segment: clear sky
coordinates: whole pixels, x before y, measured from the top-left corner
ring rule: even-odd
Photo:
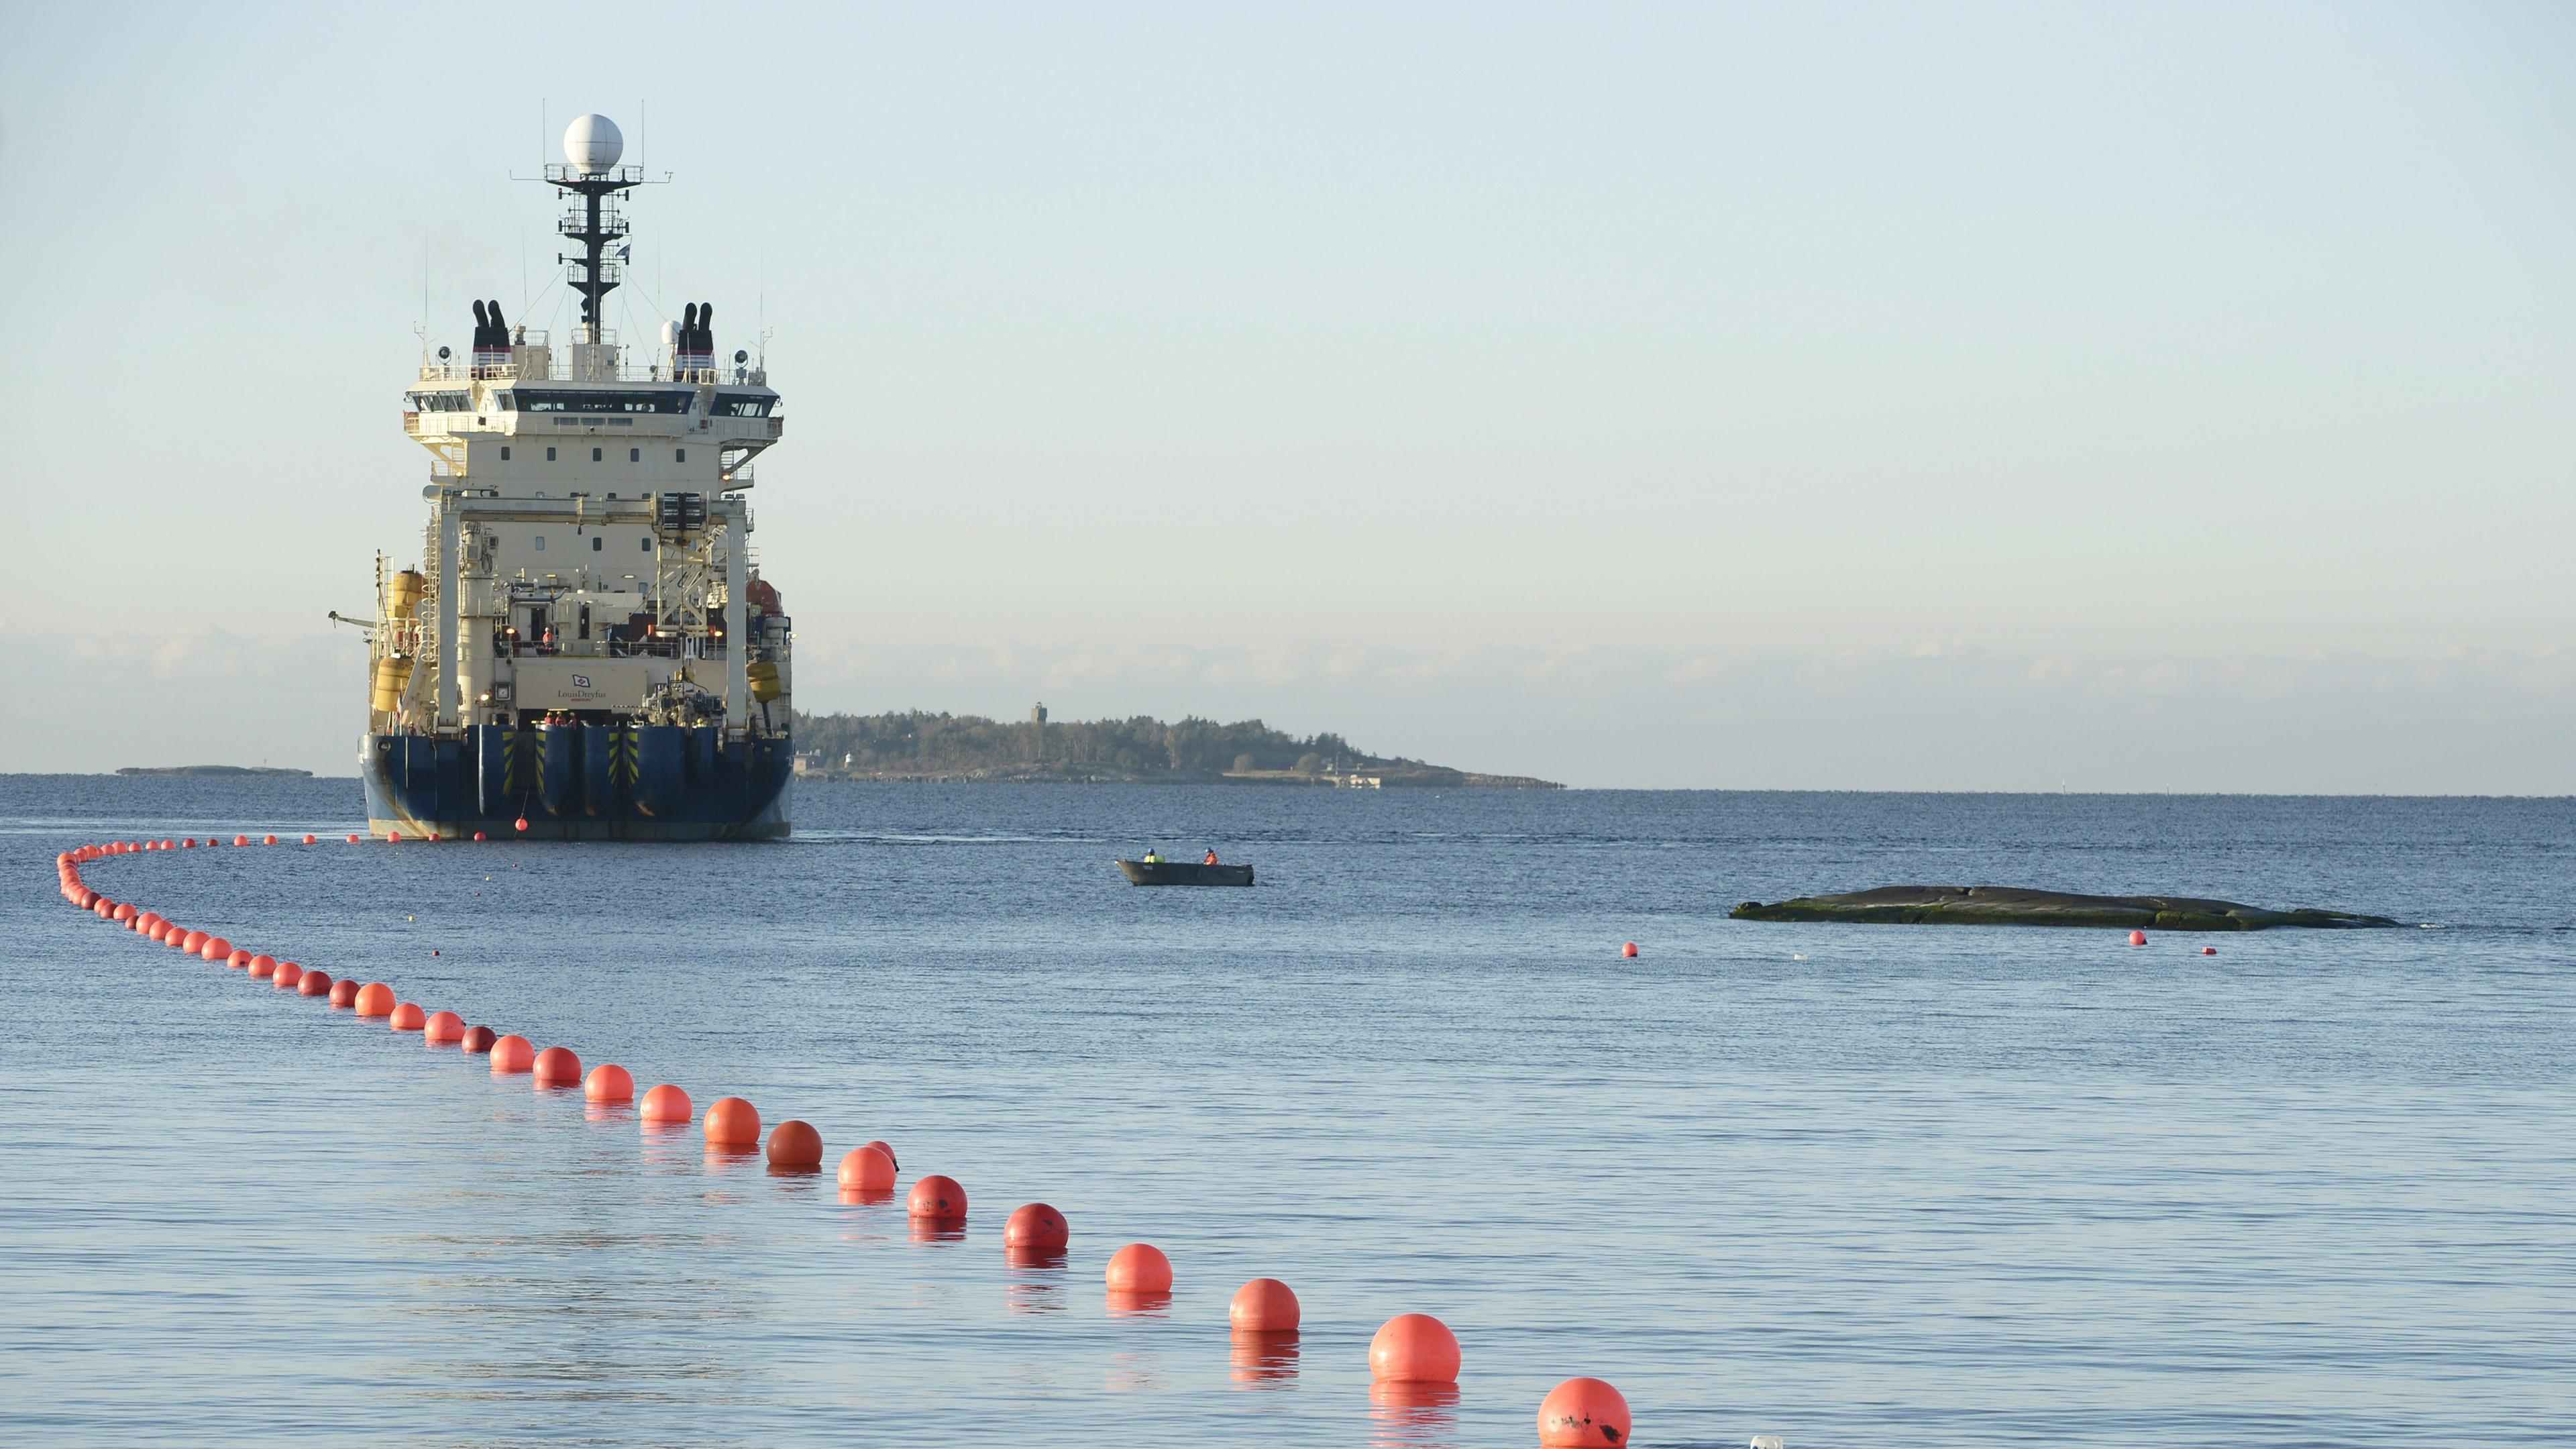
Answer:
[[[519,8],[506,19],[409,7],[0,7],[0,373],[16,416],[0,599],[0,770],[259,760],[348,773],[365,716],[361,649],[323,616],[368,605],[374,550],[417,557],[427,462],[397,418],[420,341],[464,343],[474,295],[562,328],[551,192],[526,182],[572,113],[606,111],[668,185],[640,196],[631,283],[611,307],[628,338],[705,299],[728,352],[765,324],[788,431],[759,469],[757,545],[799,625],[798,702],[810,708],[1245,716],[1448,763],[1604,785],[2576,792],[2576,9],[2553,5],[2187,5]]]

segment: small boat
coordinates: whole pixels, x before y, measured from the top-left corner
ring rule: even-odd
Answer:
[[[1254,871],[1251,865],[1212,865],[1175,861],[1151,862],[1119,858],[1115,863],[1131,884],[1143,886],[1177,885],[1182,886],[1233,886],[1248,887],[1254,885]]]

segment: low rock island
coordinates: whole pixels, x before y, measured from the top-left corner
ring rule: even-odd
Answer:
[[[2395,927],[2400,923],[2383,917],[2315,909],[2272,910],[2223,900],[2153,896],[2098,896],[2006,887],[1913,885],[1798,898],[1773,904],[1746,901],[1730,913],[1733,919],[1768,921],[1819,921],[1873,924],[2019,925],[2203,931],[2246,931],[2276,927],[2351,928]]]

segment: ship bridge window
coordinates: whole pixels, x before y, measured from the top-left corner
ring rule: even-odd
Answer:
[[[688,391],[608,392],[521,388],[496,393],[499,408],[506,411],[633,414],[688,413],[693,395]]]
[[[777,398],[765,396],[719,393],[711,409],[714,416],[747,417],[767,417],[777,402]]]
[[[446,412],[471,411],[471,394],[461,390],[434,390],[406,393],[406,401],[417,411]]]

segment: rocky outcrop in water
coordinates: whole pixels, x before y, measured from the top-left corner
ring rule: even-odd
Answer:
[[[2199,931],[2259,930],[2277,927],[2338,928],[2394,927],[2401,923],[2382,917],[2318,909],[2273,910],[2224,900],[2154,896],[2101,896],[1993,886],[1891,886],[1856,892],[1803,897],[1772,904],[1745,902],[1730,913],[1733,919],[1768,921],[1818,921],[1874,924],[2021,925]]]

